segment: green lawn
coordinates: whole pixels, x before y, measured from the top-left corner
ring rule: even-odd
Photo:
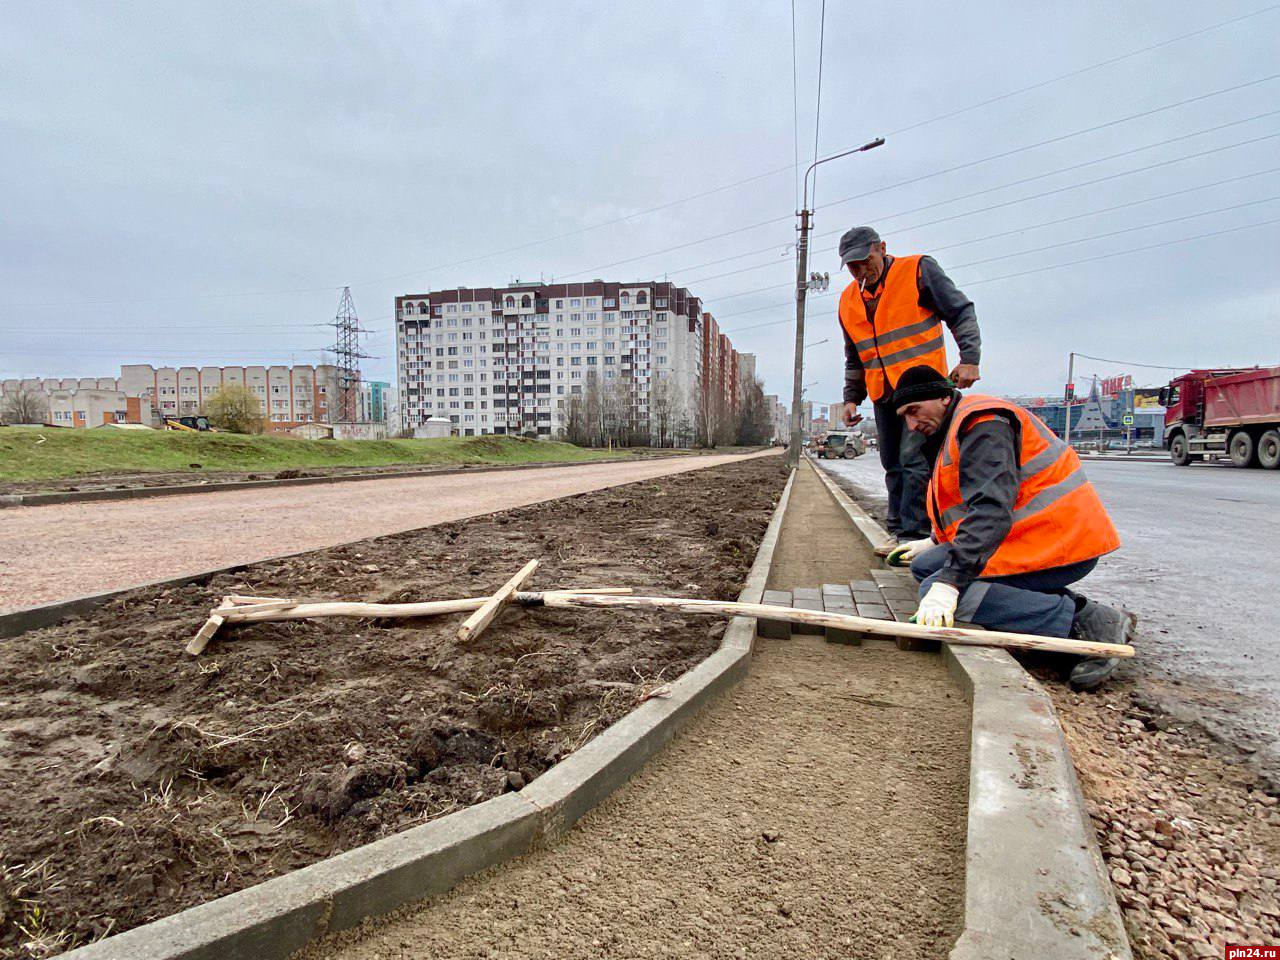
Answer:
[[[190,471],[196,463],[205,471],[261,471],[265,473],[292,468],[309,468],[431,464],[446,465],[595,460],[631,456],[629,451],[610,453],[554,442],[492,436],[425,440],[384,440],[312,441],[285,437],[181,432],[52,429],[0,427],[0,481],[56,479],[106,473]]]

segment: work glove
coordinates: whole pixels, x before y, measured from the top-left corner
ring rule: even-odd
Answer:
[[[935,582],[921,601],[915,614],[911,619],[917,624],[929,627],[953,627],[954,617],[959,597],[959,591],[952,585],[940,582]]]
[[[912,561],[924,551],[934,545],[934,541],[929,537],[900,544],[887,555],[886,562],[889,566],[898,567],[908,567]]]

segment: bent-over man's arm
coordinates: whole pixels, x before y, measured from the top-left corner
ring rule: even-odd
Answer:
[[[950,584],[962,592],[977,577],[1008,534],[1013,522],[1012,514],[1019,487],[1016,431],[1010,422],[1002,416],[996,415],[970,427],[960,438],[959,472],[961,493],[965,507],[965,515],[951,544],[950,557],[938,576],[939,581]]]

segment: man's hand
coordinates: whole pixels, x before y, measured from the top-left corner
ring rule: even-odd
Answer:
[[[851,427],[860,422],[863,418],[858,413],[858,404],[854,403],[844,403],[844,409],[843,420],[846,425]]]
[[[960,363],[951,371],[949,377],[958,389],[967,389],[980,379],[979,365]]]
[[[901,544],[888,554],[886,560],[887,566],[902,567],[910,566],[911,562],[923,552],[934,545],[934,541],[930,537]]]
[[[942,582],[935,582],[920,603],[914,618],[917,624],[932,627],[954,627],[954,615],[958,603],[959,593],[956,587]]]

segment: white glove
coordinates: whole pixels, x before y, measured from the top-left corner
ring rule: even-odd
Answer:
[[[935,582],[921,601],[915,615],[915,623],[930,627],[952,627],[954,623],[954,616],[959,597],[959,592],[956,587],[942,582]]]
[[[912,561],[923,552],[934,545],[934,541],[930,537],[900,544],[887,555],[886,562],[889,566],[902,567],[909,566]]]

